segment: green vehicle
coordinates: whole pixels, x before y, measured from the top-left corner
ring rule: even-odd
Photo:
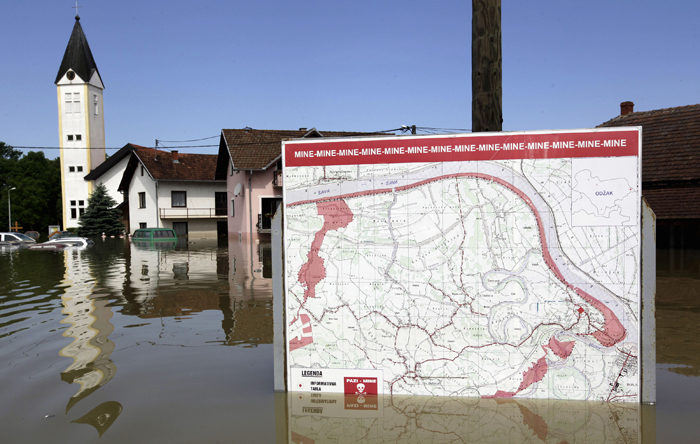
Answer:
[[[135,230],[131,240],[146,241],[177,241],[177,236],[173,229],[167,228],[144,228]]]

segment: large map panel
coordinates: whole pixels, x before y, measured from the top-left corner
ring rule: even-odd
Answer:
[[[640,131],[636,128],[605,130],[289,141],[284,144],[286,299],[288,388],[365,395],[370,388],[376,393],[423,395],[574,399],[614,401],[639,401],[640,225]]]

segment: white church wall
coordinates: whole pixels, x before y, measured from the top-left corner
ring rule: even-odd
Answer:
[[[60,119],[59,125],[62,150],[61,149],[62,166],[64,228],[77,228],[81,209],[86,208],[89,195],[89,185],[83,178],[89,171],[89,166],[86,136],[87,129],[86,125],[84,101],[86,85],[76,84],[58,86],[59,113]]]
[[[104,116],[102,104],[102,90],[91,85],[86,85],[85,90],[86,99],[84,108],[86,117],[89,123],[87,130],[88,133],[86,137],[89,141],[90,151],[90,169],[93,169],[105,161],[105,143]]]

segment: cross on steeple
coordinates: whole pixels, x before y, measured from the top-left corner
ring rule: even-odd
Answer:
[[[78,10],[78,8],[80,8],[83,6],[78,6],[78,1],[76,0],[76,5],[74,7],[70,7],[76,9],[76,19],[79,19]]]

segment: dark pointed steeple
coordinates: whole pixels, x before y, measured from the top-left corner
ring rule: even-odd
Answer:
[[[76,15],[76,21],[61,64],[55,82],[56,85],[66,73],[71,70],[87,83],[95,72],[99,73],[86,38],[79,21],[80,17]]]

